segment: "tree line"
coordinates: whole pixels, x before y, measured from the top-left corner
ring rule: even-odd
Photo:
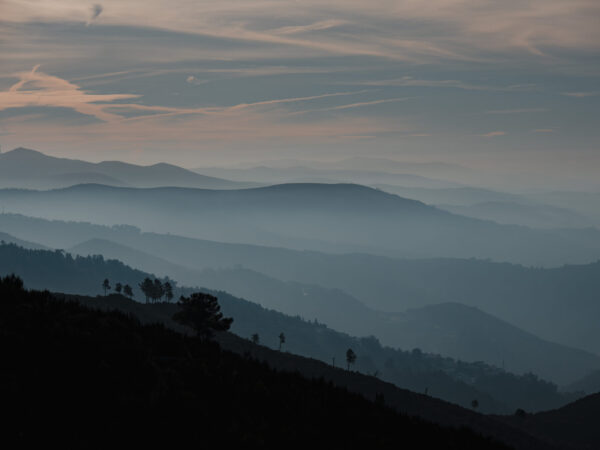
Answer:
[[[160,280],[156,278],[153,280],[147,276],[138,286],[145,296],[145,304],[154,303],[166,299],[166,301],[171,302],[174,297],[173,291],[175,283],[168,279],[164,283]],[[123,285],[123,284],[119,282],[115,284],[114,291],[118,294],[122,294],[132,299],[134,295],[132,287],[128,284]],[[104,292],[105,297],[112,288],[109,279],[106,277],[102,283],[102,288]]]

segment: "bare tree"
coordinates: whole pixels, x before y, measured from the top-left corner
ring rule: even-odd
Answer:
[[[286,337],[284,333],[282,331],[279,336],[279,351],[281,351],[282,346],[286,341]]]
[[[357,357],[354,351],[350,348],[349,348],[346,353],[347,369],[350,370],[350,366],[355,363]]]
[[[123,292],[127,297],[132,298],[133,296],[133,291],[130,285],[126,284],[123,288]]]
[[[107,295],[107,291],[111,289],[110,283],[108,279],[107,278],[103,280],[102,287],[104,289],[104,293],[105,297]]]

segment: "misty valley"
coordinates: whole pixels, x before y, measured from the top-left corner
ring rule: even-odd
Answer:
[[[600,59],[600,0],[445,1],[139,0],[0,0],[0,410],[0,449],[281,449],[600,450]]]
[[[531,227],[508,215],[506,224],[467,216],[428,204],[439,193],[439,202],[454,201],[459,209],[508,194],[476,188],[431,187],[381,187],[350,183],[357,170],[339,170],[321,182],[272,183],[262,172],[237,169],[230,181],[167,165],[141,166],[116,162],[97,164],[48,156],[36,151],[20,148],[0,155],[0,172],[4,186],[0,190],[0,262],[6,350],[10,352],[4,371],[4,392],[18,412],[16,419],[34,413],[23,406],[24,395],[34,403],[59,400],[42,387],[60,375],[66,403],[81,408],[73,389],[84,390],[75,374],[92,378],[98,386],[86,401],[99,402],[98,415],[115,401],[138,416],[131,429],[142,426],[145,415],[178,404],[179,412],[164,423],[203,417],[221,431],[250,426],[243,410],[269,392],[274,402],[297,402],[282,385],[293,383],[296,395],[332,396],[322,408],[336,412],[340,401],[361,412],[361,430],[355,439],[370,441],[374,432],[384,447],[396,441],[384,427],[403,427],[415,442],[418,429],[437,427],[432,440],[450,439],[460,446],[534,448],[587,448],[598,442],[594,427],[587,428],[581,441],[570,438],[574,430],[590,422],[587,410],[600,402],[600,328],[596,325],[600,312],[600,242],[595,225],[584,228],[553,226]],[[217,375],[222,389],[230,390],[225,367],[235,368],[249,386],[236,388],[238,417],[224,419],[231,407],[214,398],[207,400],[217,412],[209,418],[196,408]],[[294,420],[327,441],[343,443],[335,428],[352,419],[338,417],[327,431],[318,429],[311,398],[294,409]],[[25,387],[25,367],[32,371],[53,354],[60,362],[56,372],[33,391]],[[131,436],[114,418],[109,420],[110,436]],[[41,358],[22,365],[19,345]],[[265,431],[253,425],[247,441],[256,445]],[[261,405],[261,420],[271,428],[276,419]],[[85,442],[88,424],[81,424],[73,442]],[[544,204],[530,198],[522,203],[525,207],[541,210]],[[425,202],[399,195],[427,191]],[[26,443],[35,443],[39,435],[23,429]],[[228,431],[232,444],[244,445],[240,435]],[[286,428],[279,426],[278,439],[288,439]],[[43,339],[46,356],[33,342]],[[163,430],[151,439],[169,439]],[[197,309],[186,312],[184,298]],[[178,443],[200,438],[186,435]]]

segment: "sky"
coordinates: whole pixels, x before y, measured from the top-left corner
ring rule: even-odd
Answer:
[[[0,0],[0,144],[5,151],[22,145],[54,155],[95,161],[117,159],[144,164],[165,161],[191,167],[245,163],[288,158],[331,161],[356,156],[373,156],[412,161],[444,161],[490,171],[509,171],[552,177],[594,177],[600,166],[600,3],[596,0],[415,0],[331,1],[253,0],[187,1],[130,0],[91,2],[77,0]]]

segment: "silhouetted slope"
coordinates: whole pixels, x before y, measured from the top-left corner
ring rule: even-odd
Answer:
[[[588,262],[596,259],[600,253],[600,241],[593,239],[584,239],[580,242],[548,230],[537,230],[511,225],[503,225],[451,214],[418,202],[359,185],[295,184],[236,190],[220,190],[169,188],[141,189],[121,188],[98,185],[81,185],[53,191],[30,191],[0,190],[0,202],[10,211],[41,217],[91,221],[102,224],[126,223],[144,227],[146,231],[166,232],[205,239],[273,245],[291,248],[335,251],[339,252],[360,251],[393,256],[420,257],[478,257],[540,265],[561,264],[567,262]]]
[[[13,280],[0,282],[0,342],[3,356],[0,388],[4,407],[11,414],[5,417],[3,441],[11,446],[52,445],[93,448],[158,445],[173,447],[201,444],[206,445],[256,447],[326,445],[361,446],[365,448],[396,448],[409,442],[439,448],[504,448],[467,430],[451,430],[401,415],[324,381],[310,380],[289,372],[277,372],[263,364],[222,350],[216,345],[189,338],[158,325],[142,325],[135,319],[122,313],[93,311],[76,304],[55,300],[47,293],[21,291]]]
[[[93,163],[77,160],[52,157],[30,149],[19,148],[0,155],[0,187],[47,189],[70,186],[85,183],[99,183],[114,186],[133,186],[142,187],[175,186],[215,189],[225,189],[247,187],[251,183],[240,183],[203,175],[169,164],[161,163],[148,166],[141,166],[115,161],[109,161],[98,163]]]
[[[558,445],[566,449],[600,449],[600,427],[598,427],[598,418],[600,414],[600,392],[578,400],[559,409],[545,412],[502,418],[508,423],[528,432],[542,440]]]

